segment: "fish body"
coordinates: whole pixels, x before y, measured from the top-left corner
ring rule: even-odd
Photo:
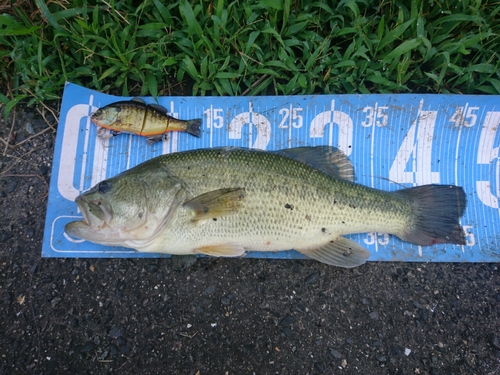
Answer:
[[[439,243],[465,244],[464,232],[458,221],[465,209],[466,199],[462,188],[448,185],[428,185],[392,192],[382,191],[354,183],[352,166],[343,153],[328,146],[318,146],[270,152],[237,148],[218,148],[189,151],[159,156],[98,184],[75,199],[85,219],[66,225],[66,233],[100,244],[133,248],[139,251],[175,254],[202,254],[218,256],[239,256],[248,251],[277,251],[293,249],[322,262],[343,267],[353,267],[365,262],[370,254],[362,246],[342,236],[346,234],[368,232],[384,232],[393,234],[406,241],[424,246]]]
[[[200,136],[200,131],[201,119],[187,120],[180,120],[168,115],[168,111],[164,107],[154,104],[147,104],[140,99],[134,99],[129,101],[121,101],[113,103],[99,109],[91,115],[91,120],[99,127],[117,132],[125,132],[147,137],[150,143],[162,139],[166,133],[174,131],[186,132],[198,137]]]

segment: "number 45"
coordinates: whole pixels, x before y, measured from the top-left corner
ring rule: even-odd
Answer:
[[[462,125],[466,127],[471,127],[475,125],[477,120],[477,115],[472,112],[479,110],[479,107],[475,106],[473,107],[469,107],[467,102],[465,107],[458,107],[457,109],[451,117],[449,121],[454,123],[457,127]]]

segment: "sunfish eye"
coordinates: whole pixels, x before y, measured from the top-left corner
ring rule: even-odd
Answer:
[[[101,109],[99,109],[90,115],[93,117],[101,116],[102,112]]]
[[[101,193],[105,193],[110,190],[111,184],[107,181],[103,181],[98,184],[98,191]]]

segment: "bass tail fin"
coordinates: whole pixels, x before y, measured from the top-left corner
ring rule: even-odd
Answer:
[[[413,205],[416,215],[412,226],[407,232],[401,235],[402,239],[409,242],[423,246],[427,246],[435,244],[446,243],[461,245],[465,245],[466,243],[464,230],[458,221],[464,213],[467,201],[465,192],[462,187],[451,185],[424,185],[416,187],[402,190],[395,192],[396,195],[402,196],[409,200]]]
[[[189,120],[187,121],[187,125],[186,132],[197,137],[200,137],[200,128],[202,123],[202,119],[192,119],[194,120]]]

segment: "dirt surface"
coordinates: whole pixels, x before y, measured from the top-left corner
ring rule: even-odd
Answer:
[[[0,123],[0,190],[0,374],[356,374],[500,374],[500,276],[497,264],[370,263],[352,270],[331,267],[312,261],[203,258],[187,269],[175,270],[170,259],[48,259],[40,258],[55,133],[46,125],[55,122],[50,113],[44,118],[19,108],[11,133],[12,119]]]

